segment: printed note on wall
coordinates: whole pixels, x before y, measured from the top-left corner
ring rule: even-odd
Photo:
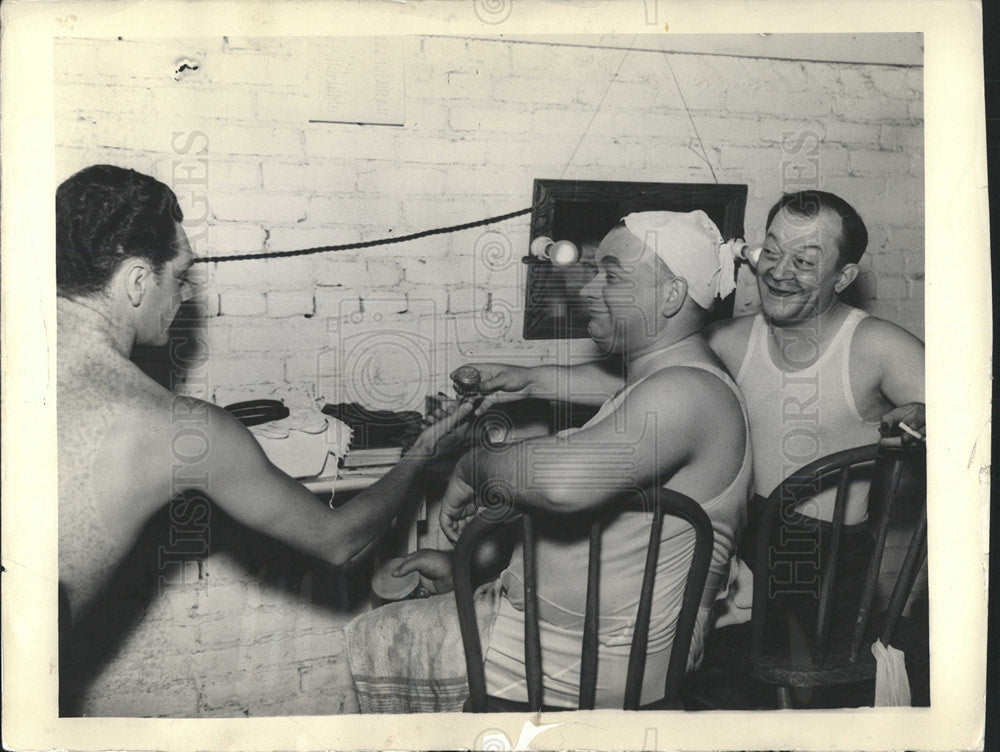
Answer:
[[[310,76],[313,99],[309,120],[313,122],[335,122],[404,125],[404,75],[401,40],[391,37],[336,37],[313,40],[312,47]]]

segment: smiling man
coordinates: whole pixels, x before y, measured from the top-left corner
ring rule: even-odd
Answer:
[[[742,543],[741,558],[748,568],[755,561],[756,524],[761,503],[785,477],[804,465],[838,451],[879,441],[881,424],[886,431],[902,429],[907,440],[925,431],[923,343],[904,329],[846,304],[840,296],[856,278],[869,235],[855,208],[836,195],[818,190],[784,195],[769,211],[766,236],[756,270],[761,309],[756,315],[720,322],[707,333],[712,347],[735,376],[748,404],[753,445],[756,495],[750,505],[750,521]],[[770,609],[771,632],[813,634],[819,574],[824,571],[836,489],[830,489],[806,501],[781,519],[782,528],[772,559],[785,559],[799,576],[773,592],[777,607]],[[848,632],[871,554],[872,536],[865,523],[871,477],[862,470],[851,477],[835,593],[834,637]],[[750,616],[752,580],[746,568],[732,590],[730,619],[741,622]]]
[[[757,265],[757,284],[762,306],[757,315],[720,322],[708,330],[709,343],[734,375],[747,400],[754,443],[756,490],[765,497],[778,483],[804,464],[836,451],[878,441],[880,422],[893,429],[902,421],[914,432],[924,431],[924,370],[922,342],[902,328],[845,304],[840,296],[858,276],[858,265],[867,244],[867,230],[859,215],[846,201],[828,192],[810,191],[786,195],[769,211],[765,241]],[[844,521],[851,526],[866,518],[865,485],[859,484],[851,494]],[[800,512],[824,520],[832,519],[832,497],[822,497]]]
[[[615,512],[615,503],[640,489],[658,485],[684,493],[701,503],[713,525],[715,540],[709,580],[705,587],[688,658],[690,668],[700,661],[715,599],[728,580],[730,561],[744,517],[751,479],[748,428],[740,394],[701,334],[714,299],[733,288],[732,257],[717,229],[704,212],[647,212],[630,214],[601,241],[597,254],[600,271],[581,290],[590,312],[589,334],[604,351],[621,355],[627,365],[625,383],[582,428],[499,447],[475,449],[459,460],[442,502],[441,523],[447,537],[454,543],[469,518],[496,493],[519,508],[538,512],[536,556],[545,705],[575,707],[578,697],[583,616],[590,530],[570,516],[577,512],[603,510],[609,515],[602,539],[597,707],[621,707],[631,640],[648,539],[648,514]],[[662,698],[667,661],[694,539],[688,524],[672,518],[663,527],[642,703]],[[524,577],[520,550],[516,548],[509,567],[502,573],[485,663],[488,692],[495,697],[526,701],[523,611]],[[420,571],[435,592],[448,572],[444,554],[424,551],[414,554],[397,572]],[[355,634],[385,634],[364,625],[348,628],[349,640]],[[378,652],[404,654],[402,647],[367,643]],[[400,603],[399,613],[414,607]]]
[[[762,306],[758,314],[718,322],[706,330],[707,341],[740,386],[747,404],[752,441],[756,497],[752,502],[741,557],[752,564],[756,514],[762,501],[785,477],[812,461],[841,450],[878,441],[881,431],[902,431],[904,442],[917,440],[909,433],[924,435],[924,349],[921,341],[900,327],[848,305],[840,297],[858,276],[858,265],[867,245],[867,231],[859,214],[844,199],[827,192],[813,190],[784,195],[768,213],[765,240],[755,273]],[[797,605],[787,610],[794,628],[808,632],[813,621],[824,549],[834,498],[832,491],[806,501],[783,521],[791,559],[798,555],[799,583],[791,583],[788,594]],[[548,366],[532,368],[475,363],[484,376],[481,389],[591,402],[621,386],[620,377],[593,363],[567,368]],[[860,476],[852,484],[845,518],[844,549],[836,587],[840,614],[846,614],[857,599],[872,543],[866,526],[868,479]],[[744,575],[731,588],[733,612],[725,618],[749,619],[751,579]]]

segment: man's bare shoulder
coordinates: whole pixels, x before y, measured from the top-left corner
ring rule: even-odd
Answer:
[[[852,343],[852,354],[866,360],[881,360],[885,358],[910,357],[923,353],[924,345],[921,340],[898,324],[870,315],[859,321]]]
[[[714,374],[696,365],[687,366],[679,365],[660,370],[646,378],[629,393],[630,410],[637,409],[656,412],[670,419],[674,428],[720,421],[741,413],[739,401],[732,388]]]
[[[232,458],[240,453],[260,449],[250,432],[235,418],[222,408],[197,398],[174,394],[164,389],[150,393],[145,400],[132,402],[121,416],[120,423],[124,433],[131,436],[136,443],[142,446],[145,453],[161,462],[179,452],[188,463],[204,454],[204,458],[193,464],[205,463],[212,465]]]
[[[755,315],[751,314],[718,321],[706,328],[703,333],[711,348],[723,362],[733,376],[742,363],[746,353],[754,321]]]

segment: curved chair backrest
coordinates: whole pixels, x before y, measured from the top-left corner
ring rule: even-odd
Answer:
[[[876,468],[869,498],[869,512],[875,514],[874,552],[868,567],[853,630],[850,661],[857,661],[869,623],[891,517],[905,463],[924,451],[922,446],[911,449],[889,448],[872,444],[838,452],[819,459],[795,472],[776,487],[765,502],[761,514],[756,550],[755,573],[770,572],[769,549],[777,520],[804,500],[836,482],[837,489],[826,562],[820,583],[813,661],[814,666],[822,666],[828,645],[833,608],[834,588],[851,472],[860,465],[875,462]],[[890,641],[920,568],[926,548],[926,506],[921,504],[921,515],[891,596],[880,638],[885,645]],[[769,576],[754,576],[750,656],[760,656],[763,650],[769,593]]]
[[[638,492],[624,502],[614,504],[615,514],[621,510],[652,513],[649,542],[629,660],[623,708],[627,710],[639,708],[647,651],[647,643],[655,577],[664,515],[676,516],[692,524],[696,540],[677,623],[666,676],[664,703],[676,702],[686,669],[692,636],[711,561],[714,537],[710,520],[700,505],[685,495],[663,488]],[[534,520],[529,513],[518,517],[495,521],[479,515],[464,530],[455,549],[453,567],[456,600],[464,646],[470,693],[469,709],[473,712],[486,712],[487,698],[483,657],[473,604],[471,569],[472,556],[483,537],[498,527],[521,519],[524,562],[525,656],[529,711],[542,710],[542,659],[539,635],[536,577]],[[600,542],[606,508],[591,517],[586,607],[581,654],[581,683],[579,691],[579,709],[592,709],[595,704],[598,654]]]

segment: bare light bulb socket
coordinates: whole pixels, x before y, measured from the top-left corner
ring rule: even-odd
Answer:
[[[551,261],[554,265],[565,266],[575,263],[580,257],[580,252],[576,244],[568,240],[554,241],[546,236],[539,236],[532,241],[529,248],[530,254],[537,258]]]

